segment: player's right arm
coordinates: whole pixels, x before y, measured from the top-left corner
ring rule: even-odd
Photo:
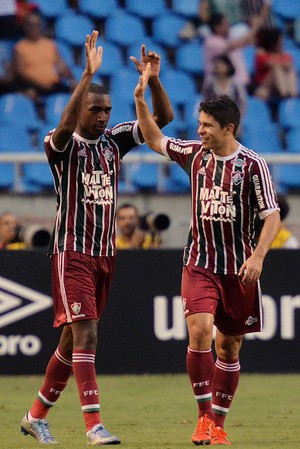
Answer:
[[[134,96],[135,100],[136,110],[139,126],[146,144],[155,151],[161,154],[163,154],[161,147],[161,142],[164,136],[160,129],[156,123],[149,109],[144,95],[148,82],[151,68],[148,62],[145,69],[140,77],[137,85],[134,92]]]
[[[87,35],[85,46],[86,54],[86,65],[81,78],[63,112],[59,123],[52,136],[52,141],[56,149],[60,151],[64,150],[76,128],[80,114],[80,110],[84,99],[87,94],[93,77],[97,70],[101,67],[102,61],[103,48],[100,45],[97,50],[96,44],[98,35],[98,31],[93,31],[91,35]]]

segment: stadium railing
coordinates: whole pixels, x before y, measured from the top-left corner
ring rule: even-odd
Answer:
[[[22,186],[22,168],[25,163],[48,163],[45,153],[4,153],[0,153],[0,173],[1,171],[1,165],[5,163],[14,163],[14,184],[11,191],[15,193],[25,193]],[[154,153],[139,154],[129,154],[123,159],[122,164],[124,168],[124,173],[125,191],[131,192],[130,170],[125,169],[134,163],[139,163],[160,164],[161,170],[159,178],[160,180],[157,187],[157,192],[164,193],[165,177],[166,177],[164,169],[165,165],[171,163],[160,155]],[[280,183],[280,166],[285,165],[299,165],[300,168],[300,153],[295,154],[261,153],[261,156],[265,159],[269,166],[271,171],[273,180],[275,187],[278,191],[281,190]]]

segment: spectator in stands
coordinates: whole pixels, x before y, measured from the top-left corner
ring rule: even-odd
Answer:
[[[247,92],[244,86],[238,83],[238,80],[234,79],[235,69],[230,59],[227,55],[221,55],[214,58],[214,68],[212,74],[205,79],[202,88],[203,101],[213,98],[215,98],[221,95],[227,95],[235,101],[239,108],[242,116],[244,114],[245,110]]]
[[[289,213],[290,209],[287,199],[284,195],[278,195],[278,202],[280,209],[281,226],[280,230],[272,244],[271,249],[278,249],[280,248],[285,249],[296,249],[300,248],[300,244],[298,240],[287,227],[285,221]]]
[[[7,39],[14,40],[22,36],[22,27],[23,21],[28,14],[34,11],[38,11],[38,6],[36,3],[25,0],[0,0],[0,39]]]
[[[5,212],[0,215],[0,249],[13,250],[18,250],[25,249],[26,247],[25,243],[20,240],[19,236],[19,232],[20,225],[18,219],[16,215],[10,212]]]
[[[224,14],[218,13],[213,15],[210,20],[210,24],[211,34],[206,37],[204,41],[204,63],[205,68],[204,79],[212,75],[214,68],[214,58],[221,55],[228,54],[233,65],[236,71],[235,76],[240,85],[247,87],[251,80],[242,52],[242,48],[246,46],[254,43],[254,39],[258,28],[260,24],[260,19],[255,20],[249,32],[247,32],[242,38],[230,38],[229,33],[229,23],[227,18]]]
[[[258,15],[261,19],[261,26],[270,26],[272,22],[271,15],[271,0],[199,0],[199,12],[198,16],[187,21],[179,36],[183,39],[193,39],[198,36],[203,38],[210,34],[209,23],[213,14],[223,14],[228,18],[231,37],[240,37],[249,31],[249,27]]]
[[[159,248],[162,242],[158,233],[146,232],[140,228],[140,219],[137,208],[132,204],[127,203],[118,207],[116,216],[117,228],[117,249],[140,249]]]
[[[37,102],[40,96],[57,92],[68,92],[72,91],[76,84],[73,74],[60,55],[58,49],[54,40],[43,35],[42,28],[42,23],[40,15],[36,13],[31,13],[24,19],[24,29],[25,37],[15,44],[13,61],[15,78],[21,91],[30,96]]]
[[[276,27],[261,29],[258,34],[257,39],[257,48],[255,58],[255,73],[254,77],[255,87],[254,94],[259,97],[265,100],[269,100],[273,98],[280,98],[295,97],[298,95],[297,74],[294,63],[293,58],[291,54],[283,50],[283,34],[281,30]]]

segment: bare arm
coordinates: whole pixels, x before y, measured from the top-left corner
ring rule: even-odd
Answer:
[[[62,116],[58,126],[53,134],[53,143],[57,149],[63,151],[66,145],[70,139],[72,134],[76,128],[82,103],[84,98],[87,94],[93,76],[100,67],[102,63],[102,55],[103,51],[102,47],[95,48],[98,35],[98,31],[93,31],[91,35],[87,35],[85,46],[86,54],[86,66],[83,72],[82,77],[75,89],[67,105],[62,114]]]
[[[150,63],[150,71],[148,84],[151,91],[153,112],[153,118],[160,128],[164,127],[166,125],[172,121],[174,117],[173,109],[167,94],[159,79],[160,67],[160,56],[153,51],[148,51],[146,54],[146,48],[144,44],[141,47],[141,52],[140,61],[132,55],[130,58],[134,63],[138,72],[141,74],[145,69],[147,64]]]
[[[156,123],[151,113],[145,100],[145,91],[147,87],[150,74],[151,70],[150,63],[148,63],[145,69],[140,77],[137,85],[135,89],[134,94],[136,109],[137,116],[142,134],[147,145],[158,153],[162,154],[161,147],[160,148],[161,141],[164,136],[160,129]]]
[[[253,253],[245,262],[240,269],[239,276],[242,276],[242,280],[243,284],[253,284],[259,279],[262,269],[264,259],[280,229],[280,215],[278,211],[277,211],[267,216],[264,220],[264,223],[259,239],[258,243]]]

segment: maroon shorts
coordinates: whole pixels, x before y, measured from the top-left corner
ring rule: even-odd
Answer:
[[[95,319],[99,319],[107,302],[109,290],[115,266],[115,256],[105,257],[90,256],[82,253],[70,251],[66,251],[52,256],[52,287],[54,306],[54,327],[81,320]]]
[[[261,294],[259,282],[254,285],[243,285],[240,279],[237,275],[223,275],[215,274],[201,267],[189,266],[183,267],[182,284],[182,297],[184,312],[186,316],[196,313],[206,312],[214,314],[214,323],[219,330],[224,334],[229,335],[240,335],[248,333],[261,331],[262,323],[262,307]]]

